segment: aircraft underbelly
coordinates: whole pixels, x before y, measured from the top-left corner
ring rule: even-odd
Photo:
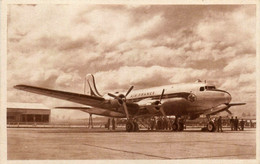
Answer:
[[[172,101],[171,100],[164,102],[163,106],[162,106],[164,110],[167,115],[185,115],[193,113],[200,113],[198,112],[203,111],[210,108],[211,106],[211,104],[206,104],[208,103],[198,101],[196,102],[191,102],[184,99],[181,99],[177,101],[176,100]]]
[[[162,106],[167,116],[168,115],[183,115],[187,114],[188,111],[187,110],[189,106],[188,105],[187,101],[182,99],[178,100],[171,101],[171,100],[164,102]]]

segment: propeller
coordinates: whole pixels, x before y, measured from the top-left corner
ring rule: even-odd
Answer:
[[[165,89],[164,90],[163,88],[162,93],[160,97],[159,104],[161,104],[161,101],[163,97]]]
[[[163,88],[161,95],[158,102],[157,100],[154,104],[158,105],[161,104],[161,101],[164,95],[165,88],[164,90]],[[157,108],[158,109],[161,107]]]
[[[167,121],[169,121],[162,106],[160,106],[159,109],[162,114]],[[158,103],[158,105],[161,104],[161,101],[164,95],[165,89],[163,89],[159,100]]]
[[[131,86],[128,90],[125,95],[123,94],[121,94],[117,96],[113,94],[109,93],[107,94],[110,96],[118,100],[119,104],[123,105],[123,108],[126,114],[127,119],[129,119],[129,115],[126,103],[126,99],[127,95],[131,92],[134,87],[135,86]]]

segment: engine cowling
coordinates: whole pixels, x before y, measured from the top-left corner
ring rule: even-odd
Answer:
[[[154,105],[158,105],[159,104],[157,100],[156,101],[151,99],[152,98],[148,98],[144,99],[138,102],[138,105],[143,106]]]
[[[109,104],[114,108],[119,108],[121,105],[120,101],[119,103],[120,100],[115,99],[111,99],[110,101],[109,99]]]
[[[196,114],[194,115],[190,115],[189,118],[191,120],[193,120],[199,117],[201,115]]]

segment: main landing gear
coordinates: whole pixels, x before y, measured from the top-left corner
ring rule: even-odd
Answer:
[[[139,131],[139,127],[138,123],[134,120],[128,120],[126,124],[126,131],[129,132],[135,132]]]
[[[207,126],[208,127],[206,127],[209,132],[214,132],[216,129],[216,125],[215,127],[214,121],[211,120],[209,116],[207,116],[208,121]]]
[[[179,119],[177,116],[173,124],[172,125],[172,130],[175,131],[183,131],[184,129],[184,120],[183,119]]]

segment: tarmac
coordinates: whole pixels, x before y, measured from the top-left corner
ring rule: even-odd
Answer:
[[[81,160],[94,159],[98,160],[111,159],[156,159],[160,160],[164,159],[168,160],[175,159],[256,159],[256,132],[255,128],[246,128],[245,131],[231,131],[225,128],[223,133],[213,132],[203,132],[198,128],[189,128],[182,132],[160,131],[152,131],[144,130],[137,132],[125,132],[124,129],[113,131],[102,128],[89,129],[80,127],[80,128],[73,127],[71,128],[7,128],[7,134],[8,160]]]

